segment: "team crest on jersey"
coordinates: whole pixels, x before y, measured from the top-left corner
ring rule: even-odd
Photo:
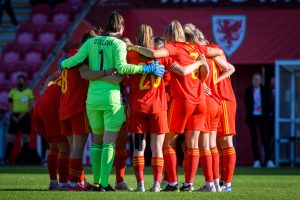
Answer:
[[[217,43],[224,49],[225,53],[227,56],[231,56],[239,47],[242,43],[243,42],[246,30],[246,16],[242,15],[215,15],[212,19],[212,26],[214,38]]]

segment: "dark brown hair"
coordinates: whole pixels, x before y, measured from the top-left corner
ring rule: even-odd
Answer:
[[[102,28],[98,27],[94,27],[94,28],[83,34],[82,40],[82,44],[87,40],[90,38],[96,37],[101,35],[103,32]]]
[[[125,27],[125,23],[123,18],[117,11],[113,11],[110,15],[106,24],[106,32],[115,32],[113,33],[120,31],[122,27],[123,28]]]

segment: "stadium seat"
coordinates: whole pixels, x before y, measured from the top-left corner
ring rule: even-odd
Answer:
[[[67,3],[71,5],[77,5],[85,3],[83,1],[83,0],[67,0]]]
[[[29,78],[28,77],[28,72],[27,72],[24,70],[18,70],[20,71],[13,72],[10,76],[10,80],[12,84],[16,84],[17,78],[20,74],[25,75],[25,77]]]
[[[0,70],[0,85],[5,84],[7,80],[6,77],[6,71],[4,71]]]
[[[19,62],[17,63],[13,66],[11,71],[10,72],[11,74],[16,71],[20,71],[28,73],[26,74],[28,75],[31,71],[35,71],[38,67],[39,65],[40,67],[41,63],[34,64],[30,64],[24,61],[23,62]]]
[[[75,18],[78,13],[79,15],[80,10],[83,8],[84,4],[85,3],[81,0],[68,0],[67,3],[71,6],[72,14],[72,19],[74,19]]]
[[[37,27],[34,25],[29,23],[25,23],[25,24],[20,25],[20,27],[17,33],[16,38],[16,42],[23,44],[29,45],[29,44],[33,42],[35,38],[36,32]]]
[[[0,61],[0,71],[5,73],[7,75],[10,70],[11,69],[13,65],[9,63],[5,63],[4,61]]]
[[[58,4],[54,9],[52,16],[52,22],[56,25],[63,25],[68,26],[70,22],[71,13],[71,9],[69,4],[62,3],[64,4]]]
[[[20,61],[22,57],[22,48],[23,46],[17,43],[9,43],[11,44],[7,44],[4,49],[2,55],[2,59],[5,63],[10,64],[14,64]]]
[[[35,25],[43,25],[47,23],[48,22],[51,15],[51,7],[47,4],[39,4],[35,6],[34,5],[30,18],[30,22]]]
[[[38,45],[33,45],[29,46],[27,50],[24,55],[24,59],[27,64],[34,65],[38,65],[42,63],[44,56],[43,47],[37,44]]]
[[[8,91],[0,91],[0,104],[3,106],[8,106]]]
[[[50,46],[56,43],[58,32],[53,25],[49,24],[42,27],[38,37],[38,41],[41,45],[46,46]]]

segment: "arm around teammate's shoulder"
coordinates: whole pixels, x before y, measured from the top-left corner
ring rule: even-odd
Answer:
[[[131,47],[130,45],[128,49],[131,50],[137,51],[139,53],[149,58],[159,58],[169,56],[169,52],[168,49],[164,48],[156,49],[158,50],[151,49],[144,47],[133,45]]]
[[[115,45],[116,45],[114,57],[115,57],[115,65],[118,71],[118,73],[123,74],[131,74],[142,73],[143,71],[142,66],[134,65],[132,64],[128,64],[126,58],[127,52],[126,48],[126,44],[122,41],[118,41]]]
[[[83,44],[75,55],[62,61],[61,65],[62,69],[75,67],[76,66],[84,61],[88,56],[88,49],[89,41],[88,41]]]

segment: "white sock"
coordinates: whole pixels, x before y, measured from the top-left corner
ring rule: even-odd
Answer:
[[[214,179],[214,183],[215,185],[219,185],[219,179]]]
[[[160,187],[160,183],[157,181],[155,181],[154,184],[154,186]]]
[[[207,182],[204,184],[208,187],[210,187],[214,186],[214,182]]]
[[[191,185],[192,186],[194,184],[190,183],[184,183],[184,186],[188,186]]]
[[[177,182],[171,182],[173,183],[168,183],[170,184],[168,185],[175,186],[179,183]]]
[[[139,183],[138,181],[138,185],[144,185],[144,181],[140,181]]]
[[[226,187],[230,187],[231,186],[231,182],[229,183],[224,183]]]

